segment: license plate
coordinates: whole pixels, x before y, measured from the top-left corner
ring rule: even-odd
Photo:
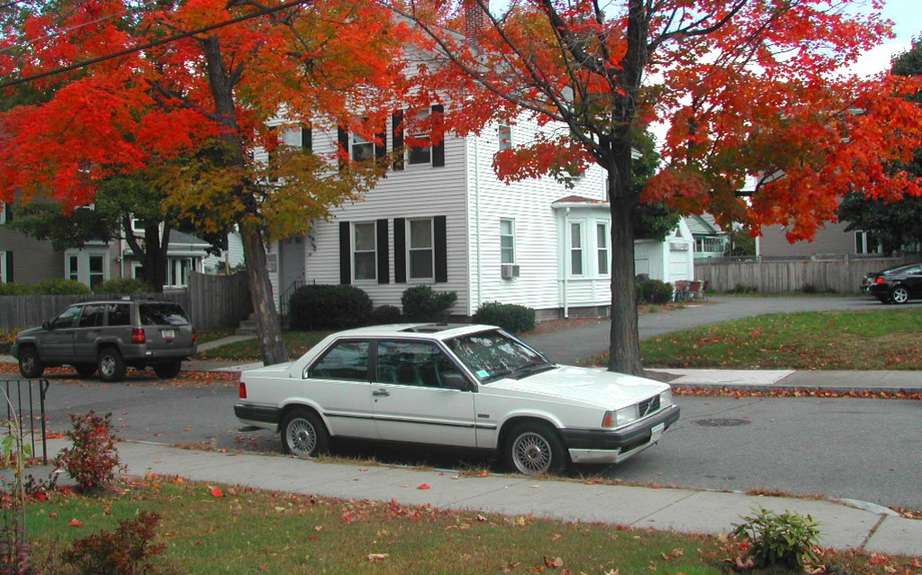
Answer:
[[[665,423],[660,423],[652,428],[651,433],[651,442],[655,442],[659,440],[659,438],[663,435],[665,428]]]
[[[161,330],[161,334],[163,339],[170,340],[175,339],[176,334],[174,330]]]

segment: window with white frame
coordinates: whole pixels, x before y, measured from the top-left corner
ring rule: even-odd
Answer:
[[[169,259],[168,266],[167,282],[170,287],[188,287],[189,272],[196,271],[198,258],[188,257],[173,257]]]
[[[0,251],[0,284],[9,283],[9,280],[7,266],[7,253],[4,251]]]
[[[858,255],[862,255],[881,254],[883,251],[881,243],[877,237],[873,233],[865,231],[855,231],[855,253]]]
[[[89,288],[94,289],[105,281],[105,256],[101,255],[89,255]]]
[[[357,133],[351,133],[351,156],[353,161],[362,161],[371,160],[375,157],[374,142],[367,140]]]
[[[579,222],[570,222],[570,274],[574,276],[579,276],[583,275],[583,225]]]
[[[5,224],[7,220],[7,213],[8,207],[6,203],[0,202],[0,225]]]
[[[376,256],[376,225],[373,221],[365,223],[353,223],[352,227],[353,233],[352,243],[353,247],[353,276],[357,281],[377,279]]]
[[[406,139],[408,144],[408,163],[412,165],[417,164],[430,164],[432,156],[431,153],[431,136],[430,113],[429,109],[414,113]]]
[[[434,262],[433,221],[431,217],[422,219],[412,219],[408,221],[409,233],[408,249],[409,275],[410,280],[425,280],[434,278]]]
[[[510,219],[500,219],[500,238],[501,264],[515,264],[515,227],[514,220]]]
[[[609,236],[607,223],[599,222],[596,226],[597,252],[597,270],[599,275],[608,275],[609,271]]]
[[[497,130],[498,140],[498,147],[499,151],[508,150],[512,148],[512,144],[511,125],[500,125]]]
[[[67,258],[67,279],[74,281],[79,281],[79,257],[76,255],[69,255]]]

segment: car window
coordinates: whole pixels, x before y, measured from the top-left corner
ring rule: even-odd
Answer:
[[[445,377],[451,375],[464,378],[456,366],[435,343],[415,341],[379,341],[377,349],[377,364],[375,382],[425,387],[450,387],[443,384]]]
[[[127,326],[131,324],[130,313],[130,308],[129,304],[107,304],[108,321],[107,322],[107,326]]]
[[[446,343],[458,358],[483,384],[507,376],[515,376],[520,373],[527,373],[527,370],[537,367],[545,369],[552,365],[543,356],[514,339],[509,337],[498,331],[488,331],[461,336],[450,339]]]
[[[183,309],[178,304],[162,303],[154,304],[140,304],[139,307],[140,320],[142,325],[161,325],[180,326],[187,325],[189,322]]]
[[[85,305],[83,307],[79,322],[79,327],[83,328],[94,327],[98,327],[103,325],[103,321],[105,310],[104,305]]]
[[[80,306],[71,306],[55,318],[52,322],[53,327],[56,329],[69,328],[74,327],[77,319],[80,314]]]
[[[309,378],[351,380],[368,382],[369,351],[370,345],[368,341],[342,341],[337,343],[314,364],[309,372]]]
[[[906,269],[905,273],[908,275],[915,275],[922,274],[922,266],[914,266],[916,267],[911,267],[907,269]]]

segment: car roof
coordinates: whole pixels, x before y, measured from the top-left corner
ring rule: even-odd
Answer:
[[[178,303],[166,300],[160,300],[148,299],[144,300],[130,299],[101,299],[99,300],[91,300],[76,302],[71,305],[87,305],[110,304],[129,304],[133,303],[140,304],[170,304],[179,305]]]
[[[878,273],[886,273],[901,272],[908,269],[918,267],[921,263],[914,263],[912,264],[908,264],[902,265],[895,267],[886,269]]]
[[[500,329],[496,326],[481,324],[442,324],[431,322],[427,323],[410,323],[390,324],[362,327],[334,333],[338,337],[405,337],[409,336],[422,337],[429,339],[444,340],[467,334]]]

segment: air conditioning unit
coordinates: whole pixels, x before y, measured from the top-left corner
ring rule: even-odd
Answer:
[[[519,266],[512,264],[501,264],[501,275],[502,279],[511,279],[519,277]]]

